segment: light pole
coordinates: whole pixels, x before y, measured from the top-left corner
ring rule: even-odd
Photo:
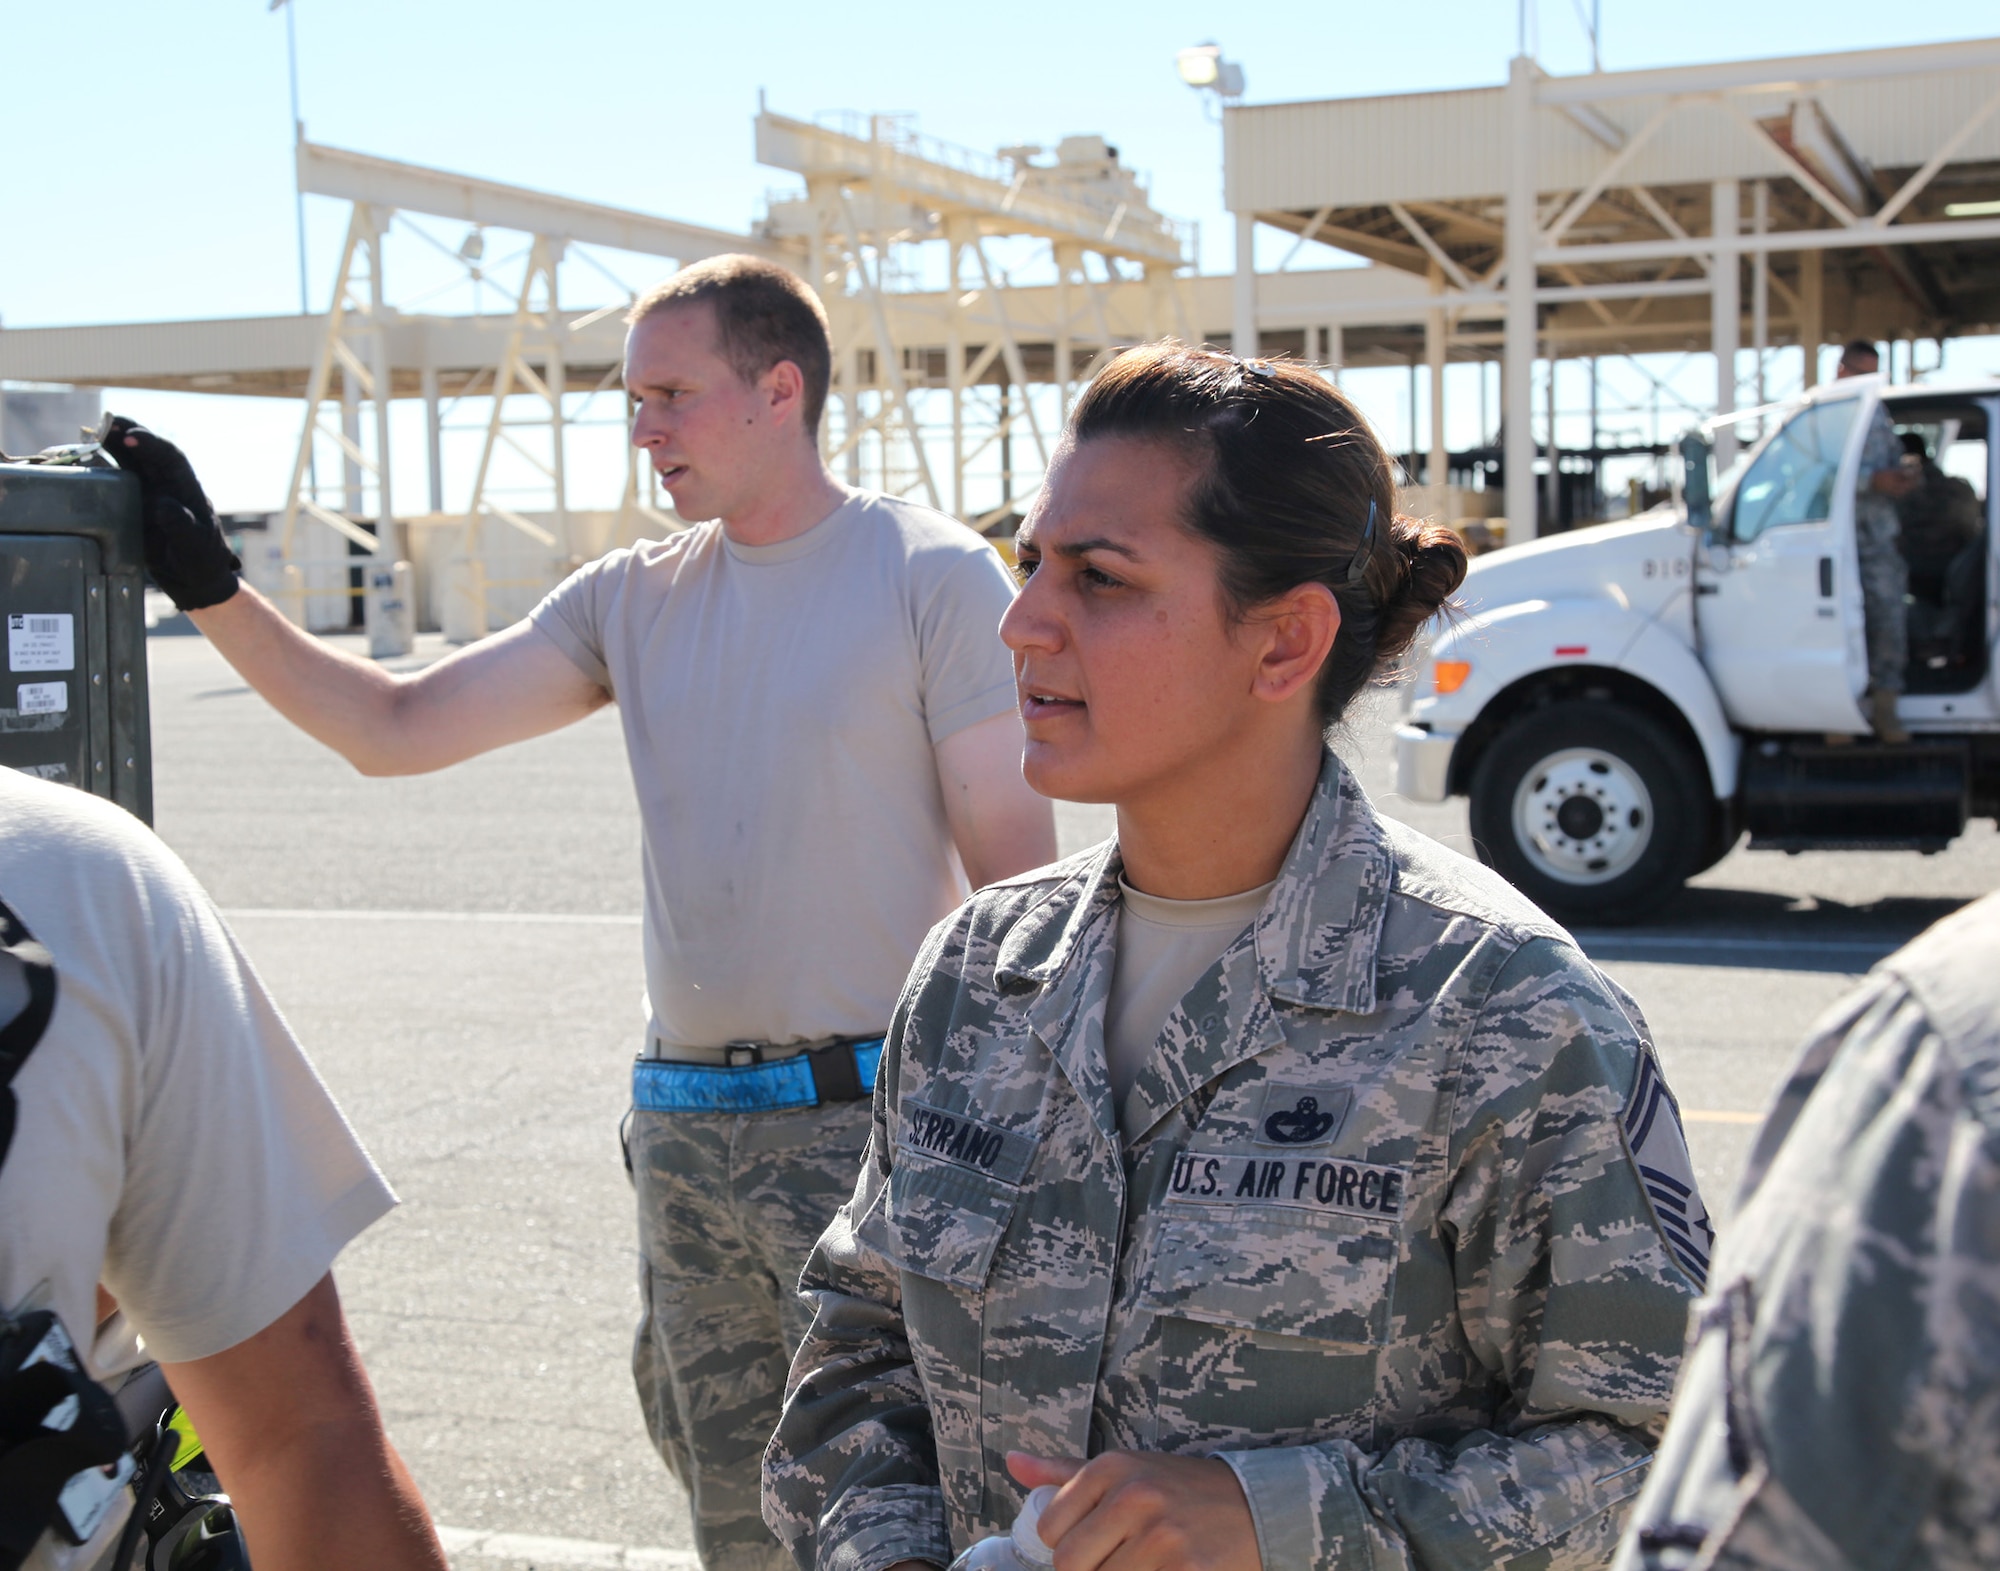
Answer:
[[[1242,67],[1224,58],[1219,45],[1211,41],[1179,50],[1175,59],[1179,76],[1187,86],[1214,97],[1203,101],[1211,120],[1223,121],[1216,104],[1228,105],[1239,101],[1246,87]],[[1254,215],[1236,214],[1236,241],[1232,315],[1232,348],[1237,355],[1254,356],[1258,353],[1254,259]],[[1227,122],[1223,120],[1225,151],[1225,197],[1227,193]]]
[[[291,115],[294,134],[294,155],[295,215],[301,310],[302,315],[310,315],[306,243],[302,189],[299,185],[296,154],[303,137],[303,126],[300,111],[294,7],[292,0],[269,0],[268,10],[283,10],[285,14],[287,41]]]

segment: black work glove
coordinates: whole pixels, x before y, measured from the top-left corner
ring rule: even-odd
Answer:
[[[241,562],[231,550],[189,461],[178,447],[125,417],[111,416],[101,445],[117,465],[139,479],[142,489],[144,555],[149,575],[181,611],[200,610],[226,601],[238,591]]]

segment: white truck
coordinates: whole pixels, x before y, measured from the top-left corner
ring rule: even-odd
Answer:
[[[1887,388],[1874,377],[1834,382],[1793,405],[1729,473],[1712,480],[1706,438],[1685,438],[1686,477],[1681,504],[1476,558],[1461,595],[1467,614],[1437,627],[1414,670],[1396,737],[1398,792],[1424,803],[1464,794],[1477,853],[1551,912],[1574,923],[1635,921],[1749,835],[1752,847],[1943,849],[1973,817],[2000,817],[2000,690],[1994,650],[2000,607],[1994,550],[2000,381]],[[1868,680],[1854,510],[1860,447],[1877,404],[1884,404],[1922,480],[1898,505],[1910,578],[1906,691],[1898,710],[1912,740],[1892,746],[1873,737],[1861,704]]]

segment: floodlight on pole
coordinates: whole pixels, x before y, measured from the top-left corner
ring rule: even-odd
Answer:
[[[1184,83],[1196,89],[1211,91],[1226,102],[1241,98],[1245,87],[1244,75],[1240,66],[1223,58],[1220,47],[1212,41],[1179,50],[1176,57],[1177,70]]]

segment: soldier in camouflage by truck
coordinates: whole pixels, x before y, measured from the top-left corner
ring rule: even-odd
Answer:
[[[1896,388],[1859,374],[1815,391],[1785,413],[1739,467],[1712,482],[1706,441],[1690,438],[1683,503],[1622,523],[1573,532],[1478,559],[1463,591],[1471,616],[1439,630],[1417,666],[1397,736],[1398,791],[1419,802],[1466,795],[1478,854],[1554,915],[1573,921],[1631,921],[1728,852],[1747,831],[1751,845],[1789,850],[1874,847],[1941,850],[1975,817],[2000,815],[2000,688],[1994,681],[1993,424],[2000,415],[2000,385],[1988,380]],[[1871,658],[1865,579],[1889,506],[1901,521],[1900,549],[1920,551],[1905,579],[1900,672],[1883,649],[1880,617]],[[1893,489],[1863,483],[1878,417],[1921,456]],[[1862,541],[1863,511],[1878,515]]]

